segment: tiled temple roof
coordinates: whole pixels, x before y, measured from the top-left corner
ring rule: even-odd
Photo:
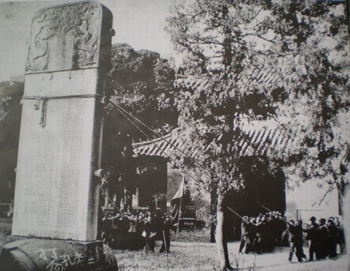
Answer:
[[[264,155],[268,155],[272,152],[283,152],[295,148],[296,144],[295,139],[298,132],[296,129],[282,129],[275,120],[261,121],[247,121],[242,122],[240,127],[241,134],[238,138],[238,144],[241,156]],[[184,151],[185,130],[178,128],[172,132],[162,137],[152,140],[133,144],[134,148],[134,154],[139,155],[166,157],[177,148]],[[256,83],[263,83],[267,86],[274,87],[281,87],[282,82],[280,82],[275,72],[269,72],[262,70],[247,69],[246,71],[255,75],[249,76],[243,73],[242,78],[249,78]],[[210,83],[208,78],[198,78],[190,76],[177,78],[174,83],[175,87],[190,90],[207,87],[206,85]],[[197,150],[191,150],[192,156]],[[285,80],[294,80],[289,77]]]
[[[184,139],[181,134],[181,130],[178,128],[172,132],[162,137],[153,140],[145,141],[137,143],[133,143],[134,154],[138,155],[153,156],[164,157],[168,157],[171,151],[177,148],[181,149],[184,143]]]
[[[295,137],[296,131],[291,130],[289,131],[279,128],[276,121],[271,120],[269,121],[259,121],[243,122],[240,128],[241,133],[237,140],[238,140],[238,148],[240,152],[240,156],[255,156],[270,155],[274,152],[282,152],[289,151],[296,147]],[[185,134],[187,132],[179,128],[162,137],[152,140],[133,144],[135,155],[155,156],[162,157],[167,157],[177,149],[187,153],[191,153],[195,156],[196,150],[185,150],[184,141],[186,137]]]

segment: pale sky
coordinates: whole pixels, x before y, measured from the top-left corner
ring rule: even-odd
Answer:
[[[116,34],[111,43],[127,43],[137,50],[146,49],[160,53],[162,57],[166,58],[173,57],[179,60],[179,56],[175,53],[169,35],[163,30],[166,24],[165,18],[170,15],[169,10],[172,0],[101,0],[99,1],[113,12],[113,24]],[[51,0],[43,1],[28,1],[22,2],[16,1],[0,0],[0,81],[8,80],[10,76],[14,76],[24,74],[24,70],[27,54],[31,21],[33,16],[39,9],[64,3],[66,1],[55,1]]]

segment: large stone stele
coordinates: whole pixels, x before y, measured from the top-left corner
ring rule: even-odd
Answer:
[[[101,125],[101,107],[100,102],[104,77],[110,58],[112,15],[110,11],[97,2],[83,2],[53,7],[41,10],[33,17],[26,70],[17,170],[12,235],[19,236],[44,237],[85,241],[95,240],[97,236],[98,208],[98,183],[94,178],[93,173],[100,165],[99,141]]]

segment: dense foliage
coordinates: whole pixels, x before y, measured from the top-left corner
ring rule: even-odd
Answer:
[[[3,82],[0,85],[0,162],[0,195],[1,203],[11,203],[13,199],[15,180],[15,170],[17,162],[17,155],[19,138],[19,134],[21,110],[20,100],[23,93],[23,83]],[[9,206],[2,205],[0,211],[0,217],[6,216]]]
[[[342,129],[349,119],[348,107],[350,94],[346,46],[348,37],[345,19],[344,5],[313,1],[282,1],[272,0],[264,1],[250,0],[238,1],[220,0],[216,1],[204,0],[196,0],[189,3],[179,3],[173,6],[173,16],[168,18],[168,31],[176,48],[184,54],[184,63],[185,71],[194,88],[180,86],[176,103],[180,112],[179,123],[188,130],[188,149],[196,149],[196,163],[189,158],[188,166],[197,172],[199,189],[218,190],[219,200],[229,190],[233,188],[238,190],[244,185],[240,168],[240,139],[242,135],[241,124],[254,120],[274,120],[279,124],[278,129],[284,130],[287,138],[293,138],[298,147],[290,149],[271,150],[269,156],[259,157],[268,161],[271,171],[282,166],[287,168],[288,177],[297,173],[301,180],[330,175],[330,182],[344,183],[349,166],[349,142]],[[229,268],[228,256],[225,263],[221,262],[221,268]],[[210,170],[198,169],[199,164]]]
[[[108,86],[113,92],[118,104],[150,127],[158,132],[163,133],[169,132],[176,124],[177,118],[177,112],[171,107],[173,94],[173,82],[175,78],[175,71],[169,61],[162,59],[158,53],[145,50],[136,51],[127,44],[115,44],[112,48],[112,68],[109,74]],[[135,138],[139,137],[146,140],[144,135],[136,132],[133,136]],[[149,137],[154,136],[148,130]]]
[[[180,121],[182,125],[196,126],[196,132],[201,139],[196,141],[207,151],[203,155],[208,154],[206,161],[214,160],[219,161],[216,165],[230,173],[224,178],[231,180],[238,157],[234,157],[235,134],[242,120],[277,118],[282,128],[291,127],[299,132],[298,136],[303,143],[298,151],[306,152],[313,147],[317,147],[319,162],[323,163],[332,156],[326,142],[334,144],[334,130],[341,120],[340,114],[345,114],[349,104],[349,83],[346,71],[346,47],[347,37],[343,6],[309,1],[301,2],[289,1],[196,1],[191,6],[178,5],[174,7],[174,16],[168,19],[169,25],[168,30],[176,47],[186,55],[184,63],[187,74],[192,75],[189,79],[198,82],[194,90],[183,89],[176,101],[181,112]],[[271,157],[271,160],[286,159],[278,153],[279,157]],[[229,158],[233,163],[225,165]],[[221,172],[216,167],[214,172]],[[226,156],[223,161],[219,159]],[[232,177],[237,181],[237,176]]]

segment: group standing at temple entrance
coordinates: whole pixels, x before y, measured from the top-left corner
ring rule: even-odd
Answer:
[[[288,221],[277,212],[273,212],[267,214],[249,218],[246,216],[242,218],[242,236],[239,248],[239,253],[255,253],[259,254],[273,251],[274,246],[289,246],[290,248],[288,259],[291,263],[293,261],[294,253],[298,262],[320,260],[328,258],[333,259],[345,252],[345,246],[344,229],[340,220],[338,217],[331,217],[327,220],[324,218],[319,219],[318,224],[316,217],[312,216],[308,223],[303,223],[302,219],[297,221],[293,220]],[[308,257],[303,251],[308,247]]]
[[[170,238],[171,234],[171,230],[176,231],[177,227],[173,224],[170,216],[157,210],[153,212],[147,211],[138,211],[131,213],[127,213],[123,214],[119,213],[114,216],[110,214],[106,213],[102,220],[102,232],[101,237],[104,243],[116,248],[138,249],[143,248],[145,252],[156,252],[156,240],[162,240],[162,245],[158,250],[159,254],[164,252],[169,253],[171,243]]]

